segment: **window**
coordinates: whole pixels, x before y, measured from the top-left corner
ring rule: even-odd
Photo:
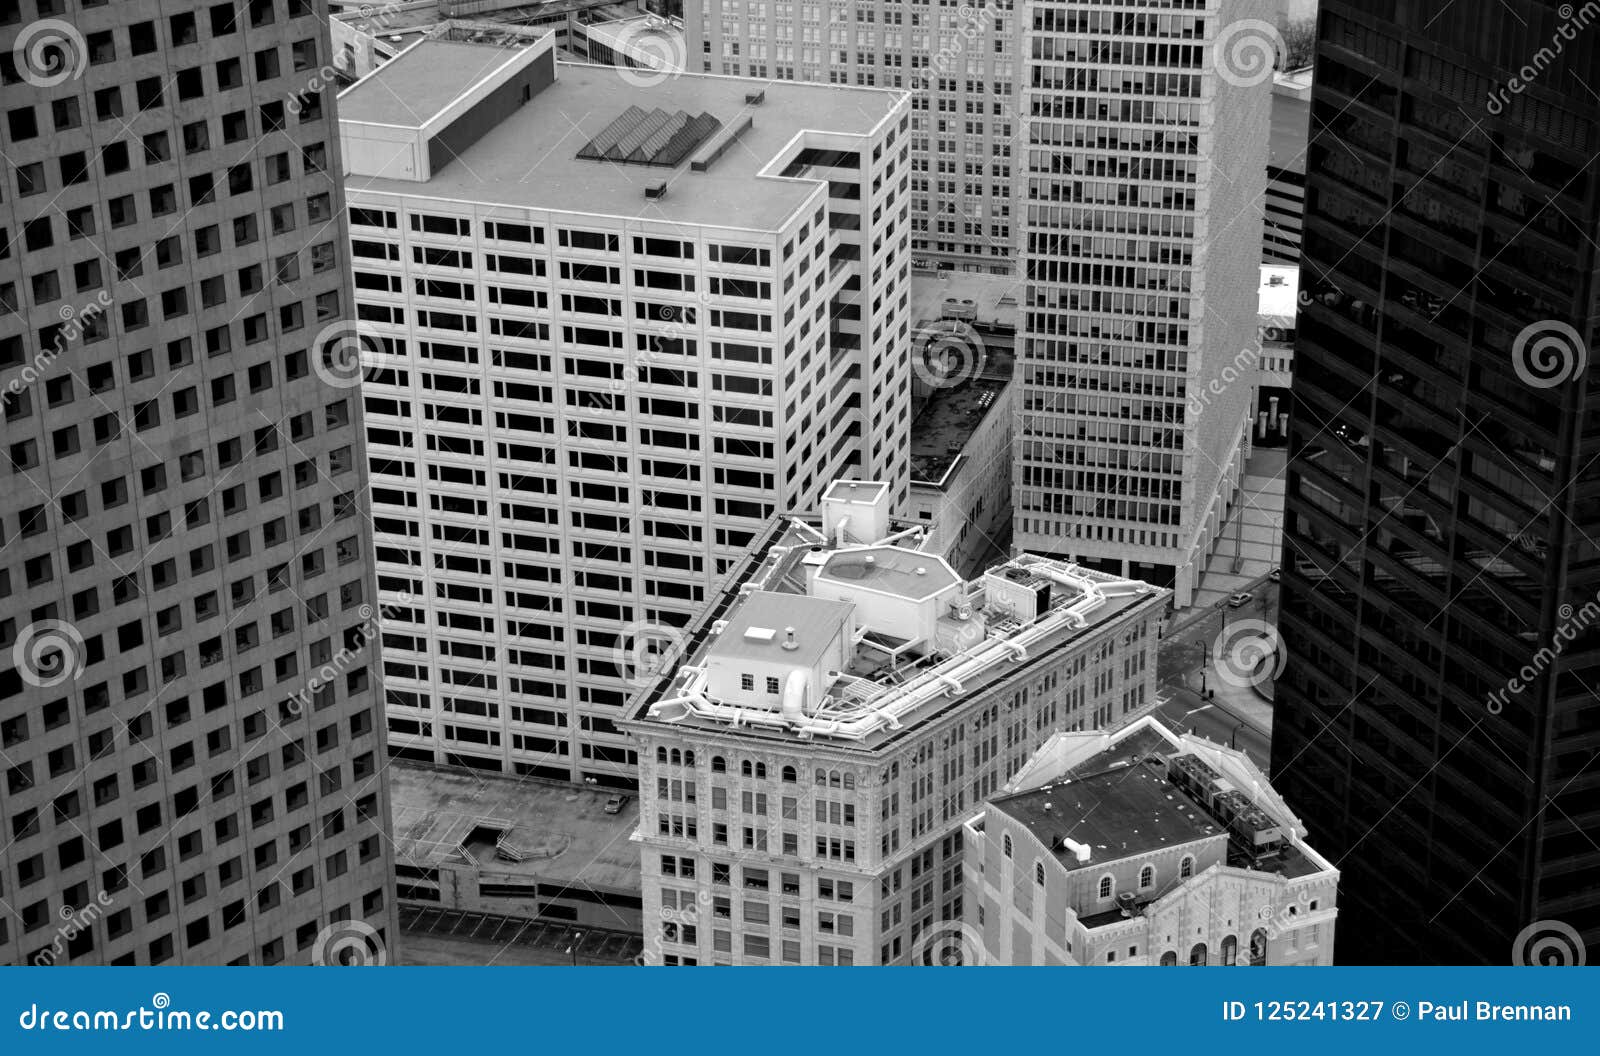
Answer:
[[[1003,855],[1008,859],[1012,858],[1013,854],[1013,845],[1011,836],[1008,834],[1003,835]]]
[[[1147,865],[1142,867],[1139,873],[1139,886],[1140,890],[1145,890],[1151,888],[1154,883],[1154,870],[1152,866]]]
[[[1108,899],[1113,896],[1113,876],[1107,875],[1100,879],[1098,887],[1098,897],[1101,899]]]
[[[1045,885],[1045,868],[1042,861],[1035,862],[1035,883],[1041,887]]]
[[[1194,866],[1194,858],[1191,856],[1185,856],[1180,863],[1180,878],[1185,879],[1192,877]]]
[[[740,687],[742,691],[754,691],[754,675],[749,673],[742,673],[740,676]]]

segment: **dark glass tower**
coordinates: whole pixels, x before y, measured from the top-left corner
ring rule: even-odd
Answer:
[[[1502,963],[1534,954],[1525,929],[1600,950],[1600,503],[1600,397],[1588,393],[1588,360],[1596,329],[1596,238],[1600,223],[1600,104],[1591,88],[1600,72],[1600,7],[1514,0],[1322,0],[1312,124],[1285,537],[1282,631],[1292,658],[1278,691],[1272,779],[1342,871],[1340,963]]]

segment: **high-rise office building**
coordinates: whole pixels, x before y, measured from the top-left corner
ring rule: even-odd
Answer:
[[[1079,0],[1037,0],[1023,11],[1018,193],[1019,267],[1025,291],[1018,352],[1019,378],[1014,540],[1018,546],[1174,588],[1178,606],[1189,605],[1198,577],[1237,497],[1253,413],[1248,375],[1257,346],[1256,308],[1275,30],[1262,20],[1266,0],[1174,0],[1086,3]]]
[[[320,90],[329,44],[323,4],[297,0],[214,3],[13,0],[0,6],[0,70],[5,170],[0,185],[0,439],[7,456],[0,489],[0,963],[308,963],[363,946],[375,958],[395,935],[377,658],[365,647],[376,632],[360,406],[352,392],[330,383],[318,335],[352,311],[332,93]]]
[[[1563,16],[1555,3],[1457,2],[1443,18],[1437,5],[1404,0],[1324,0],[1321,8],[1305,228],[1286,504],[1282,632],[1292,657],[1277,685],[1272,777],[1342,872],[1341,963],[1503,963],[1530,955],[1533,936],[1600,944],[1600,892],[1595,885],[1600,788],[1595,759],[1600,673],[1600,509],[1594,498],[1600,442],[1586,359],[1595,337],[1600,111],[1590,87],[1600,62],[1594,4]]]
[[[903,92],[556,63],[549,34],[528,48],[472,43],[445,35],[414,47],[341,95],[382,599],[394,601],[384,643],[391,746],[409,758],[557,779],[632,786],[635,749],[615,725],[635,687],[629,669],[640,654],[669,649],[776,512],[813,507],[833,477],[861,472],[888,480],[895,506],[907,503],[910,370],[907,226],[909,98]]]
[[[962,822],[1011,779],[1052,732],[1116,727],[1154,703],[1156,624],[1168,592],[1030,555],[999,563],[969,582],[922,546],[930,542],[921,526],[890,520],[888,487],[881,482],[839,481],[824,497],[820,517],[778,519],[670,664],[625,724],[640,750],[640,832],[646,958],[653,964],[884,964],[922,962],[949,922],[962,920]]]
[[[911,143],[911,249],[918,267],[1011,273],[1016,226],[1012,215],[1013,141],[1020,127],[1017,112],[1021,11],[1011,0],[980,0],[959,4],[949,0],[784,0],[755,3],[689,0],[683,5],[687,69],[738,76],[900,88],[913,92]]]

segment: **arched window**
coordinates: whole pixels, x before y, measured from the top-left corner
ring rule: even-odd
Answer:
[[[815,785],[820,787],[826,785],[827,777],[827,772],[819,767],[815,772],[814,781]]]
[[[1250,941],[1249,962],[1251,966],[1264,966],[1267,962],[1268,935],[1265,929],[1256,929],[1253,933]]]
[[[1187,879],[1193,876],[1195,860],[1192,856],[1186,856],[1181,860],[1180,867],[1180,878]]]
[[[765,779],[767,776],[767,769],[764,763],[758,761],[755,765],[755,777],[759,779]]]
[[[750,760],[741,760],[741,772],[742,776],[747,777],[753,776],[753,768]]]
[[[1035,866],[1035,883],[1041,887],[1045,885],[1045,868],[1042,861],[1036,861]]]
[[[796,768],[790,765],[786,765],[782,768],[781,775],[782,781],[786,783],[797,783],[797,773]]]
[[[1221,965],[1226,966],[1235,966],[1237,962],[1238,942],[1236,936],[1228,935],[1223,940],[1221,946]]]
[[[1098,886],[1098,897],[1103,900],[1110,899],[1113,895],[1113,887],[1114,883],[1112,875],[1105,875],[1100,880]]]
[[[846,773],[843,778],[843,787],[847,790],[855,790],[855,780],[854,775],[850,773]]]
[[[831,770],[828,775],[828,781],[829,787],[836,788],[842,787],[842,780],[840,772],[836,770]]]
[[[1154,880],[1155,872],[1153,866],[1147,865],[1140,869],[1138,882],[1140,890],[1145,890],[1151,888],[1154,884]]]
[[[1003,835],[1003,855],[1009,860],[1013,854],[1013,845],[1011,836],[1008,834]]]
[[[670,761],[672,765],[682,765],[682,756],[680,750],[676,749],[673,749],[670,754]]]
[[[1207,948],[1205,943],[1196,943],[1190,952],[1190,966],[1207,966]]]
[[[1173,951],[1168,951],[1163,953],[1160,959],[1160,966],[1164,967],[1177,965],[1177,954]]]
[[[685,766],[689,766],[691,767],[695,765],[695,759],[693,750],[685,750],[683,754],[683,762]]]
[[[663,746],[658,746],[656,756],[657,762],[661,764],[666,764],[668,761],[668,750]]]
[[[727,773],[726,760],[720,756],[713,756],[712,760],[711,769],[713,773]]]

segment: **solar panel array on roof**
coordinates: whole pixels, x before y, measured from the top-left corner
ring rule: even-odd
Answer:
[[[671,167],[678,164],[707,137],[721,127],[721,121],[705,112],[695,116],[683,111],[669,112],[659,108],[648,111],[631,104],[621,115],[602,130],[577,154],[579,158]]]

